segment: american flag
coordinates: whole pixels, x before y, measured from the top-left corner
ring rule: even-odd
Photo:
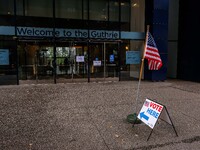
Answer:
[[[148,61],[148,66],[149,70],[159,70],[162,66],[162,61],[159,54],[156,44],[151,34],[150,33],[150,32],[147,33],[148,35],[147,43],[144,55],[144,59],[145,57]]]
[[[150,102],[146,101],[144,102],[144,106],[149,107],[149,103]]]

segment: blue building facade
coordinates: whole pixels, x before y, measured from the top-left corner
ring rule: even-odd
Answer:
[[[150,31],[153,35],[156,43],[159,50],[160,55],[163,63],[163,65],[161,69],[157,71],[150,71],[149,72],[147,64],[145,67],[145,75],[144,73],[145,79],[146,79],[154,81],[163,81],[167,79],[167,73],[168,53],[168,19],[169,1],[167,0],[162,1],[156,0],[152,1],[146,1],[146,24],[148,24],[151,26]]]

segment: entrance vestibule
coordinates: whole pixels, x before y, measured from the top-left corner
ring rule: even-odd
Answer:
[[[23,81],[28,80],[35,80],[38,82],[48,79],[52,84],[54,80],[54,72],[56,75],[56,80],[59,82],[60,79],[68,79],[63,81],[74,81],[74,79],[81,79],[81,81],[89,82],[90,81],[99,81],[104,80],[108,78],[113,78],[111,79],[119,80],[119,61],[118,57],[119,51],[119,42],[85,42],[69,41],[61,43],[56,44],[56,52],[54,55],[54,46],[49,43],[31,42],[27,42],[23,41],[19,43],[18,47],[19,63],[19,80]],[[57,63],[54,67],[54,60]]]

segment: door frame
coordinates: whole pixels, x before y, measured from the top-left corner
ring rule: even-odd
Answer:
[[[107,71],[106,72],[107,67],[106,60],[106,53],[107,49],[106,51],[107,47],[106,49],[107,44],[116,44],[117,46],[117,58],[118,56],[117,64],[119,65],[116,65],[118,76],[118,82],[120,79],[120,68],[119,70],[120,66],[120,56],[119,58],[120,54],[119,56],[120,52],[120,42],[122,41],[98,41],[94,40],[96,41],[90,41],[89,44],[90,49],[89,47],[88,49],[88,54],[91,55],[90,53],[91,45],[92,44],[96,44],[94,43],[99,44],[101,44],[103,48],[102,47],[103,55],[103,78],[104,82],[106,79],[106,75]],[[91,65],[93,60],[92,61],[91,59],[89,64]],[[91,80],[89,79],[88,79],[89,81]],[[89,68],[91,67],[90,65]]]

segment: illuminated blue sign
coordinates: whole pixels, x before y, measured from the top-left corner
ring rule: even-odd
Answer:
[[[145,36],[144,32],[136,32],[118,31],[99,30],[94,30],[76,29],[60,29],[56,28],[54,32],[53,28],[47,28],[29,27],[16,27],[16,32],[17,36],[37,37],[53,37],[53,36],[57,37],[76,38],[85,38],[104,39],[144,39],[145,37]],[[13,26],[0,26],[0,35],[15,35],[15,27]]]

